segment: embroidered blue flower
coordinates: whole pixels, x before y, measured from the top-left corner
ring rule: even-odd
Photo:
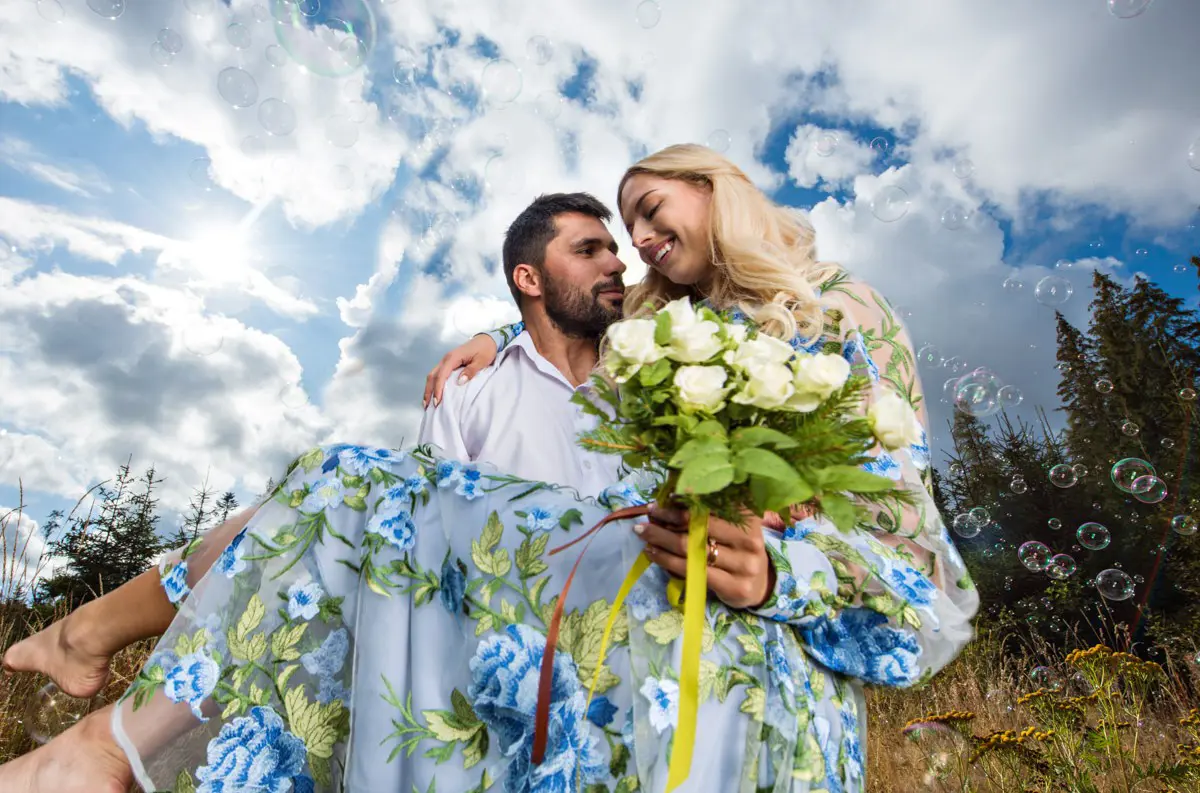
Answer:
[[[338,461],[342,468],[357,476],[366,476],[373,470],[379,468],[390,468],[391,464],[398,461],[403,457],[402,453],[387,449],[356,446],[351,446],[340,451],[338,455]]]
[[[792,575],[778,570],[776,578],[776,585],[774,613],[770,615],[772,619],[778,622],[787,622],[797,619],[801,616],[808,599],[808,591],[802,591],[799,581]]]
[[[448,553],[441,570],[441,580],[439,595],[442,604],[451,615],[458,615],[461,611],[466,589],[466,576],[460,568],[456,560],[452,560]]]
[[[462,465],[456,461],[450,460],[439,460],[436,469],[436,476],[438,487],[442,488],[449,487],[457,483],[458,478],[457,473]]]
[[[886,451],[881,450],[875,458],[861,466],[867,472],[888,478],[897,481],[901,478],[902,472],[900,464]]]
[[[191,590],[187,582],[188,562],[178,562],[171,567],[160,580],[170,602],[175,605],[190,595]]]
[[[243,557],[244,553],[242,546],[247,530],[243,528],[223,551],[214,565],[216,569],[227,577],[232,578],[246,569],[247,565]]]
[[[309,776],[304,775],[293,778],[293,793],[315,793],[315,783]]]
[[[841,766],[839,759],[839,743],[832,739],[832,725],[826,717],[819,715],[814,717],[813,723],[817,736],[818,743],[825,761],[825,774],[824,787],[827,793],[844,793],[845,789],[842,781]]]
[[[627,710],[626,719],[622,728],[621,735],[622,741],[627,748],[632,750],[634,743],[635,728],[633,708],[632,707]]]
[[[600,727],[605,727],[612,722],[618,709],[604,696],[596,696],[592,701],[588,708],[587,716],[588,720]]]
[[[306,582],[298,581],[289,588],[287,609],[290,619],[310,620],[317,616],[319,609],[319,602],[324,595],[324,591],[318,582],[310,579]]]
[[[313,514],[322,512],[328,509],[334,509],[342,504],[343,496],[343,487],[340,479],[336,476],[328,476],[318,480],[311,486],[310,491],[304,499],[299,508],[303,512]]]
[[[666,594],[668,574],[659,567],[655,566],[647,570],[630,590],[625,605],[627,611],[637,622],[644,622],[659,616],[672,608]]]
[[[929,606],[938,594],[936,587],[926,575],[913,567],[902,563],[895,563],[890,560],[886,560],[883,572],[883,580],[891,590],[914,606],[920,607]]]
[[[527,511],[526,521],[528,528],[532,531],[550,531],[558,527],[560,516],[558,512],[542,506],[534,506]]]
[[[144,665],[143,669],[148,670],[157,666],[163,670],[164,675],[178,664],[178,657],[171,649],[165,649],[154,651]]]
[[[285,729],[281,716],[268,706],[254,706],[247,714],[223,725],[219,734],[207,744],[207,764],[196,769],[197,793],[286,793],[293,789],[293,779],[301,774],[305,767],[306,749],[302,740]]]
[[[859,738],[857,711],[857,706],[853,697],[846,697],[841,707],[840,715],[841,719],[843,756],[845,760],[844,769],[848,778],[853,779],[861,779],[863,775],[863,763],[864,759]]]
[[[220,676],[220,668],[206,648],[201,649],[181,658],[177,662],[166,674],[164,693],[173,702],[186,702],[196,718],[203,722],[209,720],[201,713],[201,704],[213,693]]]
[[[339,700],[344,704],[348,703],[349,693],[342,682],[335,678],[321,677],[318,684],[317,702],[321,704],[327,704],[335,700]]]
[[[639,691],[650,703],[648,717],[651,724],[660,735],[666,730],[675,727],[678,716],[678,699],[679,687],[677,682],[668,678],[646,677]]]
[[[620,507],[645,505],[649,500],[635,487],[627,482],[619,482],[606,488],[598,497],[598,502],[607,509],[614,510]]]
[[[455,490],[456,494],[463,496],[469,500],[481,497],[485,494],[482,489],[481,472],[474,465],[465,465],[457,472],[458,484]]]
[[[786,527],[782,537],[783,541],[801,541],[816,529],[820,525],[815,517],[807,517]]]
[[[371,518],[366,528],[367,532],[378,534],[384,537],[392,547],[401,552],[407,552],[415,545],[416,527],[411,514],[406,508],[397,505],[393,502],[381,504],[378,510]]]
[[[880,373],[877,365],[868,351],[861,333],[856,330],[848,334],[843,342],[842,353],[843,357],[851,367],[852,375],[865,376],[872,382],[877,382],[880,378]]]
[[[312,675],[322,677],[331,677],[341,672],[348,649],[348,634],[346,628],[340,628],[327,635],[318,649],[304,654],[300,658],[302,665]]]
[[[420,495],[427,491],[427,481],[425,477],[417,474],[413,474],[405,479],[404,484],[410,494],[415,495]]]
[[[577,779],[585,786],[600,779],[608,771],[584,715],[585,697],[578,679],[574,661],[561,649],[555,654],[551,688],[550,716],[546,754],[541,765],[533,767],[531,761],[534,721],[541,661],[545,646],[545,637],[524,624],[515,624],[481,642],[469,664],[473,679],[467,693],[476,713],[496,738],[503,754],[510,758],[505,787],[506,793],[531,793],[535,791],[578,791]]]
[[[924,471],[928,469],[930,464],[930,454],[926,432],[923,426],[920,429],[921,436],[919,441],[909,446],[909,453],[915,467],[920,471]]]
[[[791,665],[781,642],[777,640],[767,641],[764,647],[768,669],[772,680],[776,686],[787,693],[789,701],[794,697],[795,689]]]
[[[847,608],[832,619],[823,616],[801,627],[801,633],[813,657],[829,669],[872,683],[898,687],[912,684],[918,676],[917,659],[921,652],[915,637],[910,632],[890,627],[884,615],[866,608]]]

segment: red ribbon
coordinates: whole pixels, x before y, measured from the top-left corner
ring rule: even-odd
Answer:
[[[592,540],[602,527],[614,521],[644,516],[649,513],[649,505],[622,508],[611,513],[583,534],[569,542],[550,551],[548,555],[555,555],[585,540],[589,541],[578,557],[565,581],[548,628],[544,654],[541,662],[537,704],[535,713],[534,736],[532,759],[534,766],[543,762],[548,734],[548,724],[553,672],[553,662],[566,600],[574,577]]]

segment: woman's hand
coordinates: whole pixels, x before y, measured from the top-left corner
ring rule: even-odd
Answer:
[[[474,337],[445,355],[434,369],[428,374],[423,397],[423,408],[428,407],[431,397],[435,406],[440,404],[445,383],[456,369],[464,367],[457,381],[461,384],[473,378],[478,372],[492,363],[497,358],[497,349],[495,341],[488,335],[481,334]]]
[[[732,608],[741,609],[759,607],[768,599],[775,586],[775,573],[765,547],[762,518],[750,515],[744,528],[712,516],[708,522],[709,550],[708,588],[721,600]],[[650,559],[676,578],[686,578],[687,537],[689,514],[687,510],[653,504],[650,509],[647,523],[635,525],[634,530],[647,544],[646,551]]]

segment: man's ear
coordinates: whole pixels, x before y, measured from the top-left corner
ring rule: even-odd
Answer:
[[[519,291],[529,297],[542,297],[541,273],[532,265],[525,263],[520,263],[514,268],[513,275],[514,283]]]

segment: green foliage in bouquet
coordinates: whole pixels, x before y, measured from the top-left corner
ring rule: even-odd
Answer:
[[[610,327],[600,373],[592,376],[594,400],[581,391],[572,400],[600,419],[596,429],[580,434],[579,444],[592,451],[620,455],[629,468],[647,468],[665,475],[659,501],[672,497],[693,509],[706,506],[713,515],[743,526],[749,510],[760,516],[768,510],[787,516],[791,506],[805,505],[846,532],[869,518],[871,505],[913,504],[913,497],[886,478],[862,469],[878,440],[886,439],[885,448],[895,448],[920,438],[920,427],[909,406],[897,397],[862,415],[859,409],[871,386],[867,377],[853,376],[841,355],[796,353],[788,344],[704,307],[694,309],[686,298],[668,304],[650,319],[627,319]]]

